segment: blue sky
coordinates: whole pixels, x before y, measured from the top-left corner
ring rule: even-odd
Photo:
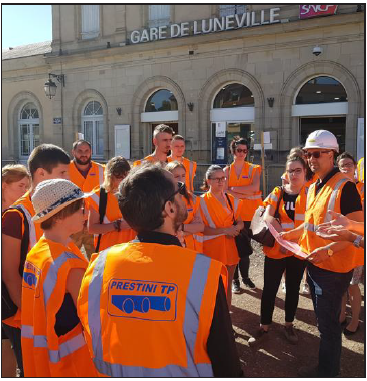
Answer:
[[[51,5],[2,5],[2,49],[39,42],[48,41],[52,41],[52,28]]]

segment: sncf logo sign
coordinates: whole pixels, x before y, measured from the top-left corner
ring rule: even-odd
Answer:
[[[328,5],[324,4],[320,5],[312,5],[309,4],[305,5],[300,5],[300,16],[299,14],[300,19],[312,18],[313,17],[331,15],[336,13],[338,5]]]

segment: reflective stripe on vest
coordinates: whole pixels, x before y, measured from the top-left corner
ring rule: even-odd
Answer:
[[[226,235],[224,234],[221,234],[217,235],[204,235],[203,238],[203,242],[206,241],[220,237]]]
[[[295,227],[293,222],[291,223],[281,223],[281,227],[284,229],[294,229],[294,227]]]
[[[99,164],[97,164],[97,166],[99,173],[99,185],[103,184],[104,180],[104,173],[103,166],[102,166]]]
[[[208,211],[208,209],[204,198],[201,198],[200,201],[200,205],[203,212],[207,220],[210,227],[216,229],[216,226],[212,220],[212,219]]]
[[[199,322],[198,318],[210,266],[211,259],[201,254],[196,256],[186,296],[185,320],[183,326],[183,332],[185,336],[186,346],[186,351],[188,366],[186,368],[171,364],[159,369],[155,368],[147,368],[140,366],[127,366],[119,364],[114,364],[104,361],[101,333],[100,302],[104,271],[108,249],[101,252],[96,260],[95,266],[88,290],[88,318],[91,335],[95,366],[100,373],[113,377],[166,377],[173,376],[178,377],[191,376],[212,377],[213,373],[211,364],[194,364],[192,358],[195,352],[195,347]]]
[[[59,362],[61,359],[73,353],[85,345],[86,345],[83,334],[81,332],[80,334],[63,343],[59,345],[59,350],[52,350],[48,349],[48,351],[50,362],[55,363]],[[47,348],[47,337],[43,335],[33,335],[33,326],[22,325],[21,330],[21,337],[29,339],[33,339],[33,348]]]
[[[241,199],[235,198],[234,201],[234,214],[237,213],[238,207],[240,200]]]
[[[245,196],[244,199],[250,200],[261,199],[261,195],[254,195],[250,196]]]
[[[95,193],[91,193],[90,198],[92,198],[96,203],[98,208],[97,209],[99,208],[100,197]],[[106,217],[106,213],[103,220],[104,225],[105,224],[106,224],[110,223],[109,219]],[[98,237],[99,234],[98,234],[93,235]],[[97,212],[98,214],[98,209]],[[98,222],[99,224],[99,219]]]
[[[272,193],[268,195],[268,199],[269,198],[273,201],[278,202],[278,197],[274,194]]]
[[[315,232],[316,230],[316,229],[315,225],[307,222],[305,222],[304,225],[304,229],[311,232]]]
[[[252,173],[254,166],[250,164],[249,167],[248,177],[251,178]]]
[[[20,208],[23,212],[27,219],[28,224],[29,228],[29,247],[32,248],[37,242],[35,228],[33,220],[32,222],[32,217],[29,212],[22,204],[20,204],[13,206],[16,208]]]
[[[327,210],[331,210],[334,211],[335,205],[336,200],[338,191],[343,184],[351,180],[344,178],[340,180],[339,180],[335,186],[330,197]],[[331,214],[327,212],[325,217],[324,222],[330,222],[332,219]]]
[[[48,301],[50,297],[53,292],[58,276],[58,272],[60,268],[67,260],[72,259],[76,259],[83,260],[74,254],[69,252],[64,252],[58,257],[54,261],[50,266],[47,272],[46,278],[43,284],[44,304],[46,308]]]
[[[304,221],[305,217],[305,214],[295,214],[295,220],[300,221]]]
[[[190,161],[189,164],[189,188],[191,188],[193,179],[193,171],[194,165],[192,161]]]
[[[200,235],[193,234],[193,237],[197,242],[202,243],[204,242],[204,236]]]
[[[316,190],[314,190],[316,186],[316,183],[312,183],[314,184],[311,184],[309,188],[307,193],[306,206],[306,211],[308,208],[309,204],[309,200],[311,196],[311,194]]]

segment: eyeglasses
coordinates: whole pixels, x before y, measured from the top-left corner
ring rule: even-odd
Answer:
[[[163,205],[163,210],[167,201],[169,201],[171,199],[178,193],[183,196],[185,196],[187,192],[185,183],[181,182],[177,182],[178,188],[175,192],[165,199]]]
[[[246,154],[248,151],[249,150],[237,148],[236,151],[238,153],[242,153]]]
[[[300,174],[302,173],[302,169],[300,168],[296,168],[298,169],[290,170],[286,170],[286,171],[289,175],[294,174]]]
[[[113,177],[117,179],[124,179],[126,177],[126,173],[112,173]]]
[[[307,159],[311,159],[311,157],[314,157],[316,159],[320,158],[321,154],[324,153],[328,153],[332,151],[330,150],[326,150],[324,151],[307,152],[306,151],[305,155]]]
[[[226,179],[226,177],[222,177],[218,178],[210,178],[208,179],[218,182],[216,183],[224,182]]]

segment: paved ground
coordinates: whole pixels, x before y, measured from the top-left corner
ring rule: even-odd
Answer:
[[[279,287],[271,330],[269,334],[269,339],[259,348],[253,349],[248,346],[247,341],[256,331],[259,323],[260,302],[263,283],[263,266],[264,256],[260,246],[254,243],[254,252],[251,256],[250,276],[258,288],[254,290],[246,289],[241,283],[242,293],[234,296],[231,316],[234,328],[238,336],[236,340],[238,350],[246,377],[297,377],[297,370],[300,366],[317,363],[319,340],[319,333],[317,328],[311,299],[309,295],[300,295],[299,305],[296,316],[295,326],[297,330],[299,341],[298,345],[292,345],[287,342],[283,334],[284,310],[284,295]],[[359,331],[349,339],[343,335],[343,343],[341,365],[341,377],[365,377],[365,356],[364,352],[365,328],[364,285],[360,285],[363,299]],[[348,305],[347,316],[352,314]]]

